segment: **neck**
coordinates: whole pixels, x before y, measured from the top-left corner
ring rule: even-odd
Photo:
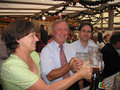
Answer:
[[[89,41],[85,41],[81,39],[80,40],[80,41],[83,47],[85,48],[87,46],[88,42]]]
[[[30,52],[27,51],[19,48],[17,48],[15,53],[14,54],[16,55],[21,59],[26,62],[27,62],[28,58],[30,58]]]
[[[55,40],[54,41],[60,45],[58,46],[64,46],[62,45],[66,42],[59,42]]]

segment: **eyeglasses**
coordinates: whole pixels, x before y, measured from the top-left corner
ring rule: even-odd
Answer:
[[[82,28],[81,32],[87,33],[91,33],[91,30],[83,30]]]

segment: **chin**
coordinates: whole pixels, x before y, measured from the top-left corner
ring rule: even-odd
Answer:
[[[36,48],[32,48],[31,51],[31,52],[36,50]]]
[[[66,41],[60,41],[64,44]]]

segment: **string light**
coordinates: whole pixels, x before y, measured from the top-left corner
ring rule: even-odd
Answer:
[[[42,16],[42,20],[46,20],[46,17],[44,16]]]

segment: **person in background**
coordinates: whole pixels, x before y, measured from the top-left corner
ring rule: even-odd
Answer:
[[[49,39],[48,40],[47,44],[51,42],[53,40],[53,36],[52,31],[48,36]]]
[[[1,66],[4,61],[8,56],[9,52],[8,52],[5,44],[1,39],[1,33],[0,36],[0,74],[1,72]],[[1,75],[0,78],[0,90],[2,90],[1,81]]]
[[[110,76],[120,71],[120,57],[117,51],[118,50],[120,49],[120,32],[117,32],[113,34],[110,39],[110,43],[108,43],[102,48],[101,52],[103,55],[103,60],[105,65],[103,70],[102,77],[105,78]]]
[[[42,42],[46,45],[48,41],[48,32],[44,29],[44,25],[40,25],[41,38]]]
[[[104,48],[104,46],[105,45],[103,40],[101,43],[98,41],[98,37],[97,36],[93,36],[92,39],[99,48],[100,50],[103,46]]]
[[[102,40],[103,36],[102,38],[102,33],[98,31],[98,27],[96,27],[95,26],[94,31],[92,35],[92,39],[93,37],[97,37],[97,41],[100,43],[103,42],[103,38]]]
[[[6,48],[5,44],[1,39],[1,34],[0,37],[0,60],[5,60],[8,56],[7,48]]]
[[[1,66],[4,61],[8,56],[8,52],[5,44],[1,39],[1,33],[0,35],[0,74],[1,72]],[[0,78],[0,90],[2,90],[1,81],[1,75]]]
[[[66,43],[71,43],[72,42],[71,35],[72,34],[68,33],[68,36],[66,40]]]
[[[48,85],[42,80],[41,75],[40,64],[40,60],[39,56],[37,52],[35,52],[36,47],[36,43],[38,40],[38,38],[36,36],[36,32],[38,29],[36,25],[31,22],[30,21],[21,19],[22,20],[15,20],[9,24],[7,28],[3,31],[2,38],[2,39],[5,43],[8,49],[9,48],[11,50],[11,54],[10,55],[5,61],[2,65],[2,71],[1,73],[3,90],[42,90],[64,90],[68,88],[71,85],[78,80],[82,78],[90,79],[91,77],[92,71],[92,67],[87,65],[90,62],[87,62],[81,66],[81,67],[74,75],[70,77],[55,83]]]
[[[109,41],[109,39],[110,35],[108,34],[104,36],[103,39],[104,44],[108,43]]]
[[[37,51],[40,55],[41,50],[45,47],[45,45],[42,41],[41,39],[41,35],[40,31],[36,33],[36,35],[38,39],[38,41],[36,43],[36,53]]]
[[[106,32],[106,30],[104,29],[101,30],[102,36],[103,37],[104,37]]]
[[[88,53],[88,50],[89,46],[97,47],[97,46],[94,42],[94,41],[90,39],[91,37],[91,35],[93,31],[93,27],[91,23],[84,22],[82,23],[81,24],[79,28],[79,38],[80,36],[79,40],[76,41],[72,43],[71,42],[72,52],[71,56],[75,57],[76,56],[76,52],[84,52]],[[82,88],[88,86],[90,83],[88,81],[84,80],[84,84],[82,80],[78,83],[80,84],[80,88]]]
[[[75,71],[77,70],[81,67],[82,63],[82,61],[80,61],[80,60],[76,58],[72,58],[71,55],[71,51],[69,47],[69,44],[66,43],[66,40],[68,36],[69,29],[68,25],[65,21],[61,19],[62,20],[58,20],[53,23],[52,28],[53,37],[53,41],[45,46],[42,51],[40,55],[41,63],[42,76],[44,80],[45,80],[47,84],[50,84],[63,79],[66,77],[64,76],[68,77],[72,75],[74,73],[71,71]],[[67,90],[78,90],[79,88],[78,89],[77,84],[76,82],[74,87],[74,85]],[[61,59],[61,58],[65,58],[66,62],[64,62],[64,66]],[[64,50],[64,54],[62,53],[63,56],[60,55],[61,53],[61,47],[63,52]]]
[[[71,38],[72,40],[72,42],[79,40],[77,39],[77,35],[73,33]]]
[[[83,24],[82,22],[79,28],[79,33],[78,31],[79,35],[79,38],[80,36],[79,40],[75,41],[76,42],[71,43],[71,47],[73,47],[73,53],[74,55],[72,56],[76,56],[76,52],[88,52],[88,47],[90,46],[97,47],[97,46],[94,42],[94,41],[90,39],[91,37],[91,35],[93,31],[93,25],[92,24],[87,22],[83,22]]]

